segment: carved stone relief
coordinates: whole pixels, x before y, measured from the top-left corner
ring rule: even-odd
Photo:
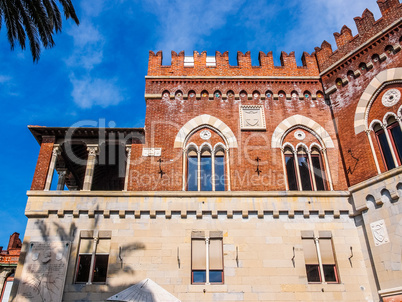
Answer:
[[[244,130],[265,130],[266,128],[264,109],[262,105],[240,105],[240,121],[241,129]]]
[[[375,246],[379,246],[385,244],[389,242],[389,239],[386,227],[384,220],[379,220],[377,221],[370,224],[370,225],[372,232],[375,245]]]
[[[33,302],[40,301],[53,302],[62,300],[64,286],[68,263],[70,246],[70,242],[51,242],[47,243],[43,242],[31,242],[29,248],[23,269],[21,280],[15,301],[28,301]]]

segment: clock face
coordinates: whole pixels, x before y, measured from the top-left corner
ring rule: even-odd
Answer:
[[[207,140],[210,138],[211,138],[211,132],[208,130],[203,130],[202,132],[201,130],[200,136],[202,139]]]

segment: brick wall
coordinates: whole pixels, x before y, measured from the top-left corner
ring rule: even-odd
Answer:
[[[333,52],[331,44],[325,41],[322,43],[321,47],[316,47],[315,51],[320,71],[322,72],[332,65],[338,62],[342,58],[359,47],[377,34],[383,31],[392,24],[402,17],[402,6],[399,2],[399,0],[379,0],[378,3],[382,16],[379,20],[375,20],[373,14],[367,9],[363,12],[362,17],[358,17],[354,18],[358,30],[358,34],[354,36],[351,31],[347,26],[343,26],[340,33],[334,33],[334,35],[338,49]]]
[[[48,171],[52,155],[53,148],[55,140],[55,137],[43,137],[36,167],[31,187],[31,190],[44,190]]]
[[[347,176],[349,185],[353,185],[376,175],[377,173],[374,160],[366,133],[363,132],[356,135],[354,128],[354,118],[357,105],[364,91],[374,77],[384,70],[401,66],[402,52],[390,53],[385,51],[386,45],[398,45],[401,37],[401,32],[398,28],[383,34],[385,35],[368,45],[349,59],[322,76],[324,88],[327,89],[335,84],[337,89],[330,97],[332,110],[339,132],[338,136],[346,171],[348,169]],[[376,151],[381,171],[384,172],[385,168],[374,135],[373,141]],[[375,62],[372,55],[382,55],[386,55],[385,60]],[[361,63],[369,64],[371,61],[373,68],[367,68],[363,70],[359,67]],[[339,85],[337,83],[337,79],[344,79],[348,79],[348,83]],[[349,75],[357,70],[362,74],[358,77]],[[376,113],[380,109],[375,106],[371,110]],[[397,107],[401,105],[400,101]]]

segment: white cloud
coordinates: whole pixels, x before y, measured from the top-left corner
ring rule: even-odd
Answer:
[[[84,109],[90,108],[94,106],[99,106],[104,108],[112,105],[116,105],[121,102],[124,98],[117,84],[117,79],[113,79],[91,78],[90,76],[86,76],[78,80],[73,73],[70,77],[70,80],[73,86],[73,90],[71,94],[73,98],[75,103],[80,107]]]
[[[2,84],[10,82],[12,78],[9,76],[0,75],[0,84]]]
[[[287,38],[286,46],[291,47],[292,45],[297,48],[308,44],[311,49],[304,49],[307,51],[313,51],[313,47],[320,46],[325,39],[332,44],[334,51],[337,47],[333,35],[334,32],[340,32],[343,25],[347,25],[352,31],[353,35],[358,34],[353,17],[361,16],[365,8],[369,8],[374,14],[376,19],[381,17],[378,6],[375,1],[359,0],[349,1],[351,0],[326,1],[318,0],[305,0],[302,5],[298,5],[298,11],[294,12],[299,14],[298,22]]]
[[[72,36],[74,40],[74,50],[72,54],[66,61],[67,65],[71,67],[76,67],[83,68],[89,71],[102,62],[103,56],[103,47],[105,43],[104,37],[100,34],[99,30],[94,27],[94,25],[87,20],[84,20],[79,27],[74,27],[67,33]]]

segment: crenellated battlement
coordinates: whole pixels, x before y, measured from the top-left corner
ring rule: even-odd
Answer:
[[[377,3],[380,9],[382,16],[379,20],[375,20],[373,13],[367,9],[363,12],[362,16],[354,18],[358,32],[357,36],[353,36],[351,29],[344,25],[339,33],[334,33],[335,40],[337,45],[337,50],[333,51],[331,44],[326,41],[322,43],[321,47],[316,47],[315,52],[320,70],[322,72],[349,53],[365,43],[375,36],[383,31],[394,22],[401,21],[402,15],[402,6],[398,0],[378,0]]]
[[[171,65],[166,66],[162,65],[163,54],[160,50],[155,54],[152,50],[149,53],[148,76],[254,76],[295,77],[318,77],[319,73],[318,66],[314,54],[303,53],[302,60],[303,66],[297,66],[296,60],[294,51],[290,53],[282,52],[280,58],[281,66],[275,66],[272,52],[265,53],[259,52],[259,66],[252,66],[250,51],[245,53],[237,52],[237,66],[231,66],[229,63],[229,56],[228,52],[221,53],[217,51],[214,56],[208,56],[205,51],[199,53],[195,50],[192,56],[185,56],[184,51],[177,53],[172,50],[171,59]]]

